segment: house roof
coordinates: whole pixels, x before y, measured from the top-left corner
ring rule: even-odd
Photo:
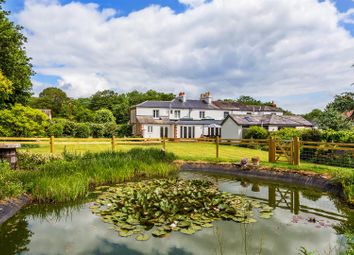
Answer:
[[[170,125],[174,124],[179,125],[206,125],[215,124],[220,125],[222,121],[220,120],[211,120],[207,119],[203,120],[183,119],[177,120],[170,120],[166,117],[161,117],[158,119],[148,116],[137,116],[137,122],[141,124],[155,124]]]
[[[222,124],[229,118],[230,118],[237,124],[243,126],[265,125],[266,126],[272,125],[277,126],[281,126],[296,127],[298,126],[313,127],[313,124],[305,119],[301,116],[296,115],[292,116],[288,116],[272,114],[266,115],[240,115],[230,114],[222,123]]]
[[[263,106],[265,105],[260,106],[250,105],[246,105],[236,102],[215,101],[214,102],[213,100],[213,104],[219,108],[225,110],[234,110],[252,112],[262,112],[266,111],[273,112],[282,112],[282,110],[276,107],[268,106]]]
[[[174,100],[168,101],[146,101],[136,105],[136,107],[149,108],[160,108],[183,109],[194,109],[217,110],[232,110],[236,111],[257,112],[282,112],[282,110],[278,108],[270,106],[259,106],[245,105],[235,102],[213,101],[209,104],[202,100],[187,100],[184,102],[176,97]]]

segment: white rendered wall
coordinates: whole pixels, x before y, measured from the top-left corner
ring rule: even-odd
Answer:
[[[278,131],[278,126],[269,126],[268,129],[268,131],[273,132],[274,131]]]
[[[242,126],[238,126],[231,118],[228,118],[223,124],[221,128],[221,138],[226,139],[242,139]]]

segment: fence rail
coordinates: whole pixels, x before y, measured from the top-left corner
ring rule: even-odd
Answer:
[[[220,146],[235,146],[261,150],[268,152],[268,162],[285,161],[294,165],[299,165],[300,161],[305,162],[310,162],[320,164],[335,165],[354,168],[354,143],[338,143],[318,141],[300,141],[298,137],[295,137],[291,140],[281,140],[271,137],[268,139],[228,139],[216,137],[216,138],[149,138],[118,138],[114,137],[110,138],[71,138],[39,137],[0,137],[0,144],[13,144],[49,146],[48,152],[55,153],[56,146],[61,145],[105,145],[110,146],[111,150],[115,150],[122,145],[132,146],[137,145],[158,145],[166,152],[166,144],[171,143],[188,143],[215,144],[215,158],[218,159],[223,156],[220,151]]]

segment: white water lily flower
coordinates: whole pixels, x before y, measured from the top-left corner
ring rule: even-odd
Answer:
[[[110,203],[106,205],[109,207],[113,205]]]
[[[176,228],[178,226],[174,223],[173,223],[169,226],[172,228]]]

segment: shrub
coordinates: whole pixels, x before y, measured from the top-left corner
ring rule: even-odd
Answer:
[[[75,123],[74,128],[74,132],[73,136],[79,138],[85,138],[89,137],[91,132],[90,129],[89,125],[85,123]]]
[[[247,139],[265,139],[267,138],[269,134],[267,130],[262,127],[256,126],[252,126],[246,130],[245,137]]]
[[[50,154],[38,153],[34,153],[27,151],[20,151],[17,153],[18,157],[18,165],[21,170],[34,170],[38,169],[38,167],[49,162],[63,159],[63,155],[59,154]]]
[[[95,123],[91,123],[89,124],[90,126],[91,132],[91,136],[95,138],[99,138],[104,137],[105,131],[105,126],[103,124]]]
[[[322,139],[322,132],[320,130],[316,129],[304,129],[306,130],[302,130],[301,135],[301,140],[306,141],[321,141]]]
[[[49,136],[62,137],[64,132],[64,125],[61,123],[51,123],[49,127],[48,128],[47,132]]]
[[[63,135],[65,136],[69,136],[74,137],[75,135],[76,126],[76,122],[71,121],[67,120],[65,120],[64,123],[64,130]]]
[[[33,109],[29,107],[23,106],[19,104],[15,104],[11,109],[0,110],[0,128],[1,135],[21,137],[27,137],[40,136],[45,135],[45,131],[48,124],[48,117],[44,113],[39,110]]]
[[[99,109],[101,110],[97,110],[94,115],[94,122],[97,123],[105,123],[114,122],[114,124],[116,120],[113,114],[110,110],[106,109]]]
[[[290,140],[294,137],[300,137],[302,132],[302,130],[301,129],[289,128],[283,128],[273,133],[275,136],[281,139],[286,140]]]
[[[117,136],[120,137],[128,137],[132,135],[132,126],[129,124],[120,124],[122,125],[118,125]]]
[[[107,137],[111,137],[116,135],[117,133],[118,126],[117,125],[115,122],[108,122],[110,123],[105,123],[104,126],[104,136]]]

